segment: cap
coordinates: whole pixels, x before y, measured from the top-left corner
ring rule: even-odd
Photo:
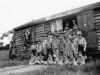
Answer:
[[[77,35],[82,35],[82,33],[83,32],[79,31],[78,30]]]

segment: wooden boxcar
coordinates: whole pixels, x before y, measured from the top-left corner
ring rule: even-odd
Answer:
[[[44,17],[44,18],[33,21],[30,22],[20,26],[13,29],[15,31],[14,36],[15,51],[16,51],[15,55],[20,54],[18,53],[23,54],[24,51],[25,35],[26,30],[29,30],[31,34],[31,42],[34,42],[34,40],[41,39],[42,39],[43,35],[47,32],[49,31],[54,32],[56,29],[56,31],[63,30],[65,27],[66,22],[69,22],[69,26],[71,27],[73,26],[72,24],[72,20],[76,20],[77,23],[79,28],[83,33],[85,38],[86,38],[87,42],[87,50],[91,52],[91,53],[98,52],[99,52],[100,48],[100,2],[97,3],[93,4],[92,4],[78,8],[64,12],[58,14],[52,15],[48,17]]]

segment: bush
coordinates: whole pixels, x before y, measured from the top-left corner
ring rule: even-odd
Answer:
[[[96,62],[91,62],[86,64],[82,66],[82,72],[88,73],[89,72],[93,72],[95,75],[100,74],[100,59],[98,60],[94,61]]]

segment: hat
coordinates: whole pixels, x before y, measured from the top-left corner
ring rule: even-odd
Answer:
[[[82,33],[83,32],[79,31],[78,30],[77,35],[82,35]]]

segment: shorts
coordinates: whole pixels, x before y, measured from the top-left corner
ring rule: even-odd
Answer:
[[[84,50],[84,46],[80,45],[78,45],[78,52],[81,51],[83,56],[87,55],[86,54],[86,52]]]

